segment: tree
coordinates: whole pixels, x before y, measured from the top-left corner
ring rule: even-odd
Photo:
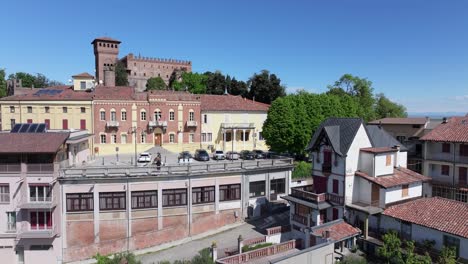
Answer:
[[[262,70],[259,74],[255,73],[247,82],[249,89],[247,96],[249,99],[253,99],[256,101],[268,104],[270,104],[277,98],[281,97],[286,96],[285,87],[281,85],[281,81],[275,74],[271,74],[266,70]]]
[[[44,75],[40,73],[33,75],[29,73],[22,72],[18,72],[14,74],[10,74],[8,78],[11,79],[17,79],[17,80],[21,79],[23,87],[27,87],[44,88],[52,86],[61,85],[63,85],[63,83],[54,80],[50,80]]]
[[[327,118],[332,117],[356,117],[358,106],[355,100],[348,96],[341,97],[329,94],[313,94],[302,91],[295,94],[291,94],[277,99],[273,102],[269,109],[266,121],[264,123],[262,132],[267,144],[273,151],[294,153],[300,155],[305,153],[305,149],[317,127]]]
[[[376,103],[375,110],[377,118],[394,117],[407,117],[407,114],[406,109],[403,105],[390,101],[383,93],[379,93],[376,97]]]
[[[378,255],[383,258],[386,262],[387,263],[403,263],[401,252],[401,244],[402,244],[399,238],[397,233],[395,231],[391,231],[385,234],[384,234],[382,238],[383,242],[382,246],[378,248]]]
[[[203,74],[195,73],[189,72],[191,73],[183,72],[181,76],[181,81],[177,81],[172,83],[172,88],[177,91],[181,91],[186,89],[187,88],[189,92],[196,94],[202,94],[206,93],[206,84],[207,76]]]
[[[6,96],[7,94],[7,90],[5,76],[6,76],[5,69],[0,69],[0,98]]]
[[[456,252],[455,248],[451,247],[448,247],[444,246],[441,251],[439,257],[438,263],[441,264],[456,264],[457,262]]]
[[[205,72],[204,74],[206,77],[206,94],[210,94],[221,95],[225,93],[225,88],[227,88],[226,77],[219,71],[215,71],[217,72]]]
[[[93,258],[97,260],[97,264],[124,264],[122,263],[129,264],[141,264],[141,261],[138,261],[133,253],[127,252],[123,252],[125,253],[118,253],[111,257],[109,255],[105,256],[100,255],[99,253],[94,256]]]
[[[194,264],[214,264],[213,260],[212,260],[210,248],[205,248],[201,250],[200,250],[198,255],[192,258],[191,263]]]
[[[125,65],[124,64],[122,61],[117,61],[115,64],[115,69],[114,67],[115,73],[115,82],[116,86],[128,86],[129,84],[128,80],[128,76]]]
[[[160,77],[152,77],[147,80],[146,87],[147,90],[166,90],[167,88],[167,86],[163,79]]]
[[[243,97],[246,97],[248,93],[248,89],[247,85],[248,84],[243,81],[238,81],[234,78],[232,78],[232,79],[228,85],[228,92],[232,95],[239,95]]]

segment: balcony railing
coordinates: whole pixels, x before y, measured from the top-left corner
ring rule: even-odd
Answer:
[[[107,121],[106,123],[106,127],[111,128],[118,128],[119,126],[119,122],[117,121]]]
[[[256,259],[266,258],[266,257],[282,253],[296,248],[296,240],[292,240],[285,242],[267,247],[263,248],[236,255],[231,256],[217,260],[217,263],[226,264],[248,263]]]
[[[316,203],[323,202],[326,200],[326,196],[325,193],[318,194],[300,190],[298,189],[293,188],[291,191],[291,196],[301,199]]]
[[[186,124],[187,127],[197,127],[197,121],[187,121]]]
[[[305,216],[300,215],[296,214],[292,214],[292,220],[298,223],[300,223],[307,226],[307,217]]]
[[[342,205],[344,202],[344,198],[345,197],[341,196],[335,194],[327,193],[326,196],[326,200],[332,203]]]
[[[166,128],[167,126],[167,121],[157,120],[152,120],[151,122],[150,120],[148,126],[152,128],[160,127],[161,128]]]
[[[54,171],[54,164],[52,163],[47,163],[43,164],[40,163],[36,164],[27,164],[27,171],[30,173],[50,173]]]
[[[21,164],[0,164],[0,173],[20,173],[21,171]]]

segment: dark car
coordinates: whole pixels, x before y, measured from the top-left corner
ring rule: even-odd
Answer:
[[[207,151],[202,149],[197,149],[195,152],[194,159],[200,161],[209,161],[210,159],[209,155]]]
[[[240,158],[244,160],[254,160],[255,158],[255,154],[253,152],[246,150],[244,150],[240,152]]]
[[[254,153],[256,159],[262,159],[266,158],[266,155],[264,151],[260,150],[255,150],[251,151]]]
[[[192,158],[193,158],[189,151],[184,151],[180,153],[179,152],[178,162],[181,163],[190,163],[192,162]]]
[[[270,159],[274,159],[279,157],[279,154],[277,152],[271,151],[267,151],[269,152],[265,152],[266,158]]]

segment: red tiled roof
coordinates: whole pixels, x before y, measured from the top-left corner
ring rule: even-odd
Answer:
[[[113,87],[101,86],[97,86],[94,90],[94,96],[93,98],[97,100],[133,100],[135,97],[135,90],[133,87],[125,86],[117,86]]]
[[[47,132],[45,133],[0,133],[0,153],[55,153],[66,140],[69,136],[69,132]]]
[[[88,78],[94,78],[94,76],[89,74],[90,73],[84,72],[82,73],[71,76],[74,78],[78,77],[79,79],[79,77]]]
[[[102,36],[104,37],[98,37],[93,40],[91,44],[95,44],[93,43],[97,40],[102,40],[111,42],[120,43],[122,42],[120,41],[115,39],[111,39],[113,38]]]
[[[5,101],[58,101],[89,101],[92,99],[93,93],[84,91],[74,91],[72,86],[67,86],[55,86],[41,89],[37,88],[32,89],[28,90],[24,89],[21,94],[14,95],[6,97],[1,98],[0,100]],[[58,93],[50,94],[44,93],[40,93],[41,90],[48,91],[52,90],[61,91]]]
[[[253,101],[249,99],[243,98],[241,96],[225,95],[201,95],[202,111],[258,111],[267,112],[270,106],[270,105],[258,102]]]
[[[384,210],[383,214],[391,217],[441,231],[466,238],[468,238],[468,204],[461,202],[444,198],[436,197],[430,198],[423,198],[400,204],[392,206]]]
[[[329,234],[329,238],[334,241],[340,241],[347,238],[354,236],[359,235],[361,231],[359,229],[352,226],[342,220],[340,222],[330,225],[325,224],[325,226],[323,227],[318,226],[318,228],[312,230],[312,234],[316,236],[319,236],[323,238],[325,230],[326,231],[330,231]]]
[[[384,119],[380,119],[369,122],[369,124],[389,124],[414,125],[423,125],[427,122],[426,118],[382,118]]]
[[[423,181],[427,181],[431,180],[431,178],[420,174],[406,168],[400,167],[394,167],[394,173],[390,175],[381,176],[373,177],[363,172],[359,171],[356,172],[355,175],[377,184],[385,188],[389,188],[391,187]]]
[[[399,151],[397,149],[390,147],[378,147],[374,148],[371,147],[367,148],[361,148],[360,150],[365,152],[374,153],[382,153],[395,152]]]
[[[148,96],[150,99],[160,99],[158,98],[164,99],[168,101],[196,101],[200,102],[200,95],[196,94],[192,94],[188,92],[182,91],[162,90],[152,90],[148,92]]]
[[[447,120],[447,123],[442,123],[440,124],[427,134],[422,137],[421,140],[432,141],[454,142],[459,143],[468,143],[468,116],[462,117],[453,117]]]

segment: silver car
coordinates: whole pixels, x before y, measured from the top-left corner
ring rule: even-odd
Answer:
[[[238,160],[240,156],[238,152],[232,151],[230,151],[226,153],[226,159],[231,160]]]
[[[216,160],[224,160],[226,158],[224,152],[221,150],[216,150],[213,154],[213,159]]]

